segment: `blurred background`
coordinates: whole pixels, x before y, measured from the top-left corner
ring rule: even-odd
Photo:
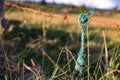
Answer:
[[[49,3],[54,4],[62,4],[74,6],[79,6],[84,5],[89,8],[94,8],[101,9],[105,9],[109,10],[115,8],[116,7],[119,11],[120,7],[120,1],[118,0],[102,0],[98,1],[94,0],[73,0],[75,1],[71,0],[18,0],[20,1],[27,2],[25,1],[36,2],[42,2],[47,4],[51,4]],[[17,0],[8,0],[11,1],[19,1]]]
[[[118,0],[102,0],[98,1],[94,0],[73,0],[75,1],[71,0],[8,0],[10,1],[14,1],[12,2],[18,1],[22,3],[26,3],[24,2],[30,3],[28,2],[33,3],[35,3],[39,5],[40,4],[49,5],[53,4],[54,5],[59,5],[60,6],[61,4],[61,7],[59,11],[60,12],[61,11],[63,12],[61,13],[73,12],[74,13],[79,12],[77,13],[82,12],[83,12],[87,10],[88,9],[97,9],[97,10],[106,12],[108,15],[111,10],[111,13],[114,13],[119,12],[120,8],[120,1]],[[34,7],[38,5],[35,5],[35,4],[31,7],[35,6]],[[57,10],[54,11],[58,12]],[[55,7],[53,8],[58,8],[56,7]],[[63,5],[65,6],[62,6]]]
[[[31,11],[23,10],[14,8],[9,5],[4,4],[4,9],[6,24],[9,30],[1,35],[0,48],[0,79],[5,80],[3,79],[10,80],[49,80],[47,79],[54,80],[102,80],[103,77],[106,80],[120,80],[120,72],[119,74],[120,68],[120,32],[115,25],[105,25],[110,23],[120,25],[120,0],[6,0],[13,4],[24,7],[29,8],[36,9],[34,10],[42,11],[48,14],[60,16],[61,17],[52,16],[54,17],[47,16],[43,14],[37,14]],[[75,64],[75,60],[77,57],[77,53],[80,49],[81,37],[80,25],[78,22],[78,16],[80,13],[84,13],[94,9],[97,11],[89,18],[95,20],[99,22],[89,22],[88,27],[87,37],[89,44],[89,51],[90,57],[89,68],[87,64],[85,74],[79,75],[74,69]],[[86,61],[88,61],[88,53],[86,49]],[[67,16],[71,18],[64,20],[64,16]],[[109,74],[106,76],[107,72]],[[102,21],[102,23],[100,22],[98,21]]]

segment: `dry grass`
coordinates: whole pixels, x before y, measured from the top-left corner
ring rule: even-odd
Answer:
[[[26,66],[29,64],[24,64],[23,68],[20,67],[21,70],[26,71],[26,69],[24,69],[24,67],[29,69],[30,70],[34,70],[35,62],[40,65],[43,69],[46,75],[36,74],[36,72],[33,76],[30,72],[31,79],[35,79],[37,80],[37,78],[42,79],[40,78],[46,79],[50,78],[51,80],[56,78],[59,79],[80,79],[80,78],[84,80],[87,79],[86,76],[76,76],[74,72],[74,68],[75,58],[76,54],[80,47],[80,38],[80,27],[78,21],[77,23],[77,18],[78,14],[69,14],[69,16],[72,16],[71,20],[64,20],[60,18],[54,17],[53,18],[42,15],[35,14],[30,12],[22,11],[12,11],[14,12],[9,11],[11,12],[6,12],[5,16],[8,21],[7,21],[9,26],[14,26],[15,29],[8,34],[3,35],[3,39],[10,42],[11,39],[11,45],[13,42],[13,46],[10,51],[8,50],[11,54],[6,57],[15,57],[12,59],[16,60],[23,66],[21,62],[27,61],[25,62],[30,62],[31,57],[32,58],[34,59],[34,63],[32,60],[32,65],[33,67],[29,66]],[[100,79],[106,79],[107,74],[110,78],[112,74],[112,79],[116,79],[118,76],[116,77],[114,73],[115,71],[119,72],[120,71],[115,69],[118,69],[120,64],[119,65],[118,59],[119,61],[119,56],[115,56],[120,53],[120,45],[119,47],[120,41],[120,36],[119,38],[120,33],[115,28],[104,25],[97,23],[91,23],[88,25],[89,29],[88,33],[89,39],[89,46],[90,52],[89,50],[90,56],[90,71],[88,72],[90,80],[94,79],[93,78],[93,76],[95,80]],[[104,58],[105,53],[104,48],[104,41],[102,33],[104,30],[106,37],[106,45],[108,49],[108,57],[109,61],[107,61],[107,63],[111,70],[107,73],[104,71],[100,65],[101,59]],[[107,17],[96,16],[92,16],[93,19],[109,21],[113,22],[120,23],[119,17],[120,13],[117,17],[113,16]],[[17,38],[19,38],[19,42],[16,42],[13,40]],[[16,21],[13,23],[9,24],[11,20]],[[22,75],[22,80],[25,75],[23,73]],[[22,23],[18,24],[17,21]],[[21,76],[19,76],[19,79],[21,79]],[[15,44],[18,43],[17,45]],[[27,46],[30,45],[32,46]],[[43,49],[40,48],[42,47]]]

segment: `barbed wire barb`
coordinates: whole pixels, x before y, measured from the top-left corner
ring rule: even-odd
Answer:
[[[67,20],[68,19],[72,20],[72,17],[67,15],[62,15],[50,13],[45,12],[40,10],[36,10],[31,8],[23,7],[13,3],[6,1],[4,1],[4,4],[7,6],[9,6],[19,9],[26,11],[35,12],[33,13],[40,14],[51,17],[56,17],[64,19],[62,20]],[[117,28],[117,30],[119,30],[120,32],[120,25],[114,22],[110,22],[101,20],[97,20],[93,19],[90,17],[88,21],[90,22],[103,24],[109,26]]]

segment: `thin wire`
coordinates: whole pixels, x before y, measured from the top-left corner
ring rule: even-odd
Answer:
[[[45,15],[51,17],[55,17],[62,18],[64,20],[68,20],[69,21],[73,20],[73,17],[72,16],[62,15],[49,13],[39,10],[37,10],[30,8],[19,6],[15,4],[11,3],[7,1],[4,2],[5,5],[13,7],[19,9],[32,12],[39,14]],[[110,26],[117,28],[117,30],[119,30],[120,32],[120,25],[114,22],[110,22],[101,20],[97,20],[90,18],[89,17],[89,22],[99,23],[102,24]]]
[[[93,18],[89,19],[89,22],[91,22],[103,24],[108,26],[115,27],[119,32],[120,30],[120,25],[114,22],[102,21],[103,20],[91,19]]]
[[[42,10],[37,10],[30,8],[19,6],[15,4],[5,1],[4,3],[5,5],[13,7],[19,9],[32,12],[39,14],[41,14],[51,17],[56,17],[63,18],[65,20],[71,17],[68,16],[66,14],[65,16],[56,14],[48,13],[41,11]]]

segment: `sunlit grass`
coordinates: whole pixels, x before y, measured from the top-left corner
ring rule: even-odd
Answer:
[[[16,63],[17,70],[21,69],[19,70],[21,71],[10,72],[9,69],[11,67],[5,67],[7,73],[5,74],[6,80],[9,79],[10,73],[14,75],[17,72],[18,76],[18,80],[23,80],[24,78],[33,80],[46,79],[51,79],[49,80],[58,79],[66,79],[70,80],[70,79],[74,80],[78,79],[87,80],[87,74],[81,75],[77,73],[74,71],[75,59],[77,55],[77,53],[80,47],[80,27],[78,21],[77,23],[77,18],[78,14],[68,14],[74,18],[65,21],[61,18],[53,17],[53,18],[42,15],[35,14],[30,12],[20,11],[14,11],[12,12],[6,12],[6,16],[8,27],[13,26],[15,26],[14,27],[13,31],[7,34],[3,34],[2,37],[4,45],[1,45],[5,47],[5,51],[7,54],[6,58],[8,58],[8,62],[4,64],[10,65],[9,64],[9,59],[15,61]],[[90,80],[96,80],[100,79],[107,80],[117,80],[119,77],[119,71],[120,65],[119,60],[120,54],[119,56],[120,50],[120,32],[118,31],[114,28],[96,23],[91,23],[88,25],[89,29],[88,31],[89,35],[90,59]],[[101,67],[101,61],[102,59],[106,59],[105,54],[105,50],[103,34],[102,35],[103,30],[105,33],[106,43],[108,51],[109,58],[108,59],[109,68],[110,72],[108,71],[109,75],[106,75],[107,73],[103,67]],[[114,16],[108,17],[95,16],[92,18],[103,20],[114,21],[118,23],[120,22],[119,18]],[[31,63],[30,59],[33,59],[35,66]],[[26,63],[27,67],[24,67]],[[37,70],[36,69],[42,69],[40,70],[35,71]],[[4,43],[8,43],[7,45]],[[43,70],[44,72],[40,71]],[[24,65],[22,64],[25,63]]]

